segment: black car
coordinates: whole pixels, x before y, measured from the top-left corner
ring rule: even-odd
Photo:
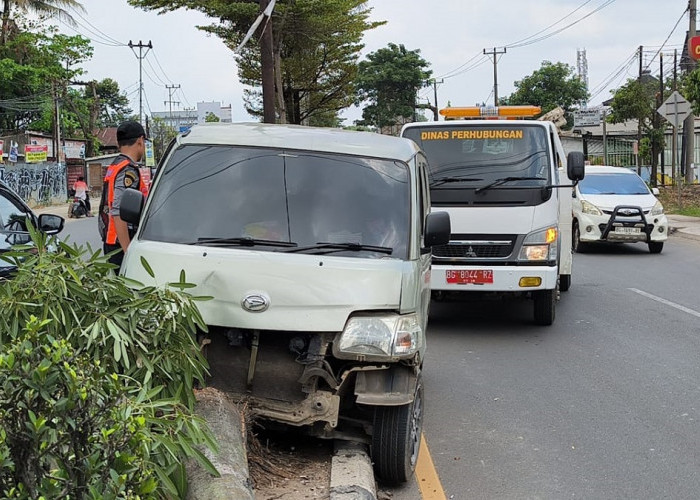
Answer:
[[[3,259],[2,254],[13,249],[15,246],[29,243],[31,239],[27,229],[27,221],[31,221],[33,225],[45,233],[51,235],[58,234],[64,227],[64,218],[60,216],[51,214],[43,214],[36,216],[25,202],[6,184],[0,180],[0,279],[7,278],[16,268],[15,264],[7,259]]]

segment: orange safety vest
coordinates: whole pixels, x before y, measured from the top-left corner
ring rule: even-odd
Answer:
[[[117,243],[117,234],[111,210],[114,197],[114,184],[117,176],[123,169],[132,164],[130,158],[127,158],[115,164],[109,166],[104,179],[102,198],[100,204],[100,231],[102,238],[105,243],[113,245]],[[145,197],[148,195],[150,183],[150,173],[149,169],[139,168],[139,181],[138,188]]]

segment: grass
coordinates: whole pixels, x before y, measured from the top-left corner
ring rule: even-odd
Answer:
[[[682,186],[680,192],[680,204],[679,201],[679,192],[677,187],[671,186],[659,187],[660,193],[658,197],[664,207],[666,214],[673,214],[700,217],[700,185],[694,184],[690,185]]]

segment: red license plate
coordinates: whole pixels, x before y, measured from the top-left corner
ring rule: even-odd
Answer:
[[[487,269],[480,269],[478,270],[446,270],[446,281],[450,284],[493,284],[493,270]]]

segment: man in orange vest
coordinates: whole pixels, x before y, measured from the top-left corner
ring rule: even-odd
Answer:
[[[103,248],[105,255],[114,252],[108,260],[119,267],[114,272],[119,273],[122,261],[135,230],[121,219],[119,210],[122,195],[126,189],[138,189],[146,196],[148,192],[150,179],[142,168],[137,164],[145,158],[146,134],[140,123],[133,121],[126,121],[117,128],[117,141],[120,153],[108,168],[104,179],[102,197],[100,203],[98,227],[103,240]]]

